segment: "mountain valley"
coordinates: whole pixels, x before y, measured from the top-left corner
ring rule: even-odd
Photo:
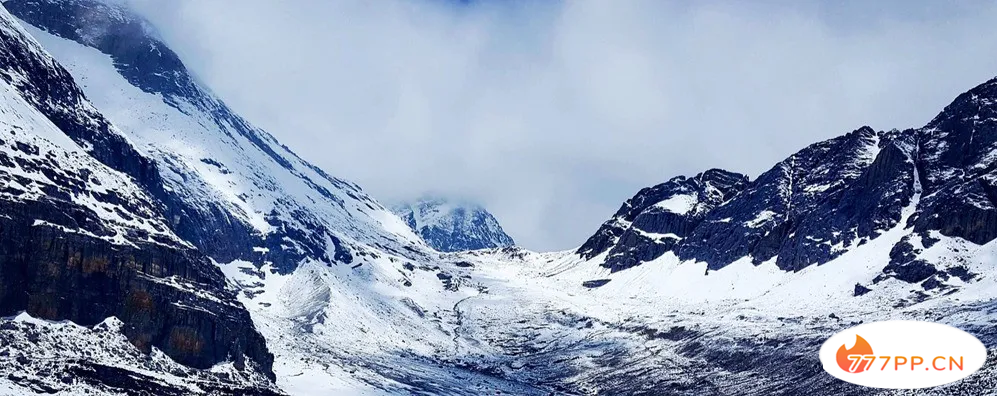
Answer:
[[[867,126],[801,149],[755,178],[719,168],[672,178],[638,192],[575,250],[536,253],[517,246],[488,211],[430,200],[387,208],[356,185],[319,169],[234,112],[195,77],[148,23],[121,5],[97,0],[2,0],[0,24],[0,226],[0,394],[143,395],[515,394],[520,395],[668,394],[681,395],[759,394],[866,395],[871,391],[839,380],[822,371],[816,350],[829,335],[858,323],[891,319],[927,320],[953,325],[978,337],[992,354],[983,370],[962,381],[922,393],[938,395],[989,394],[997,384],[997,241],[997,78],[961,94],[923,128],[879,131]],[[921,394],[915,391],[875,390],[874,395]]]

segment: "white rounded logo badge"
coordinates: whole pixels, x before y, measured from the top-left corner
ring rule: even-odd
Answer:
[[[987,358],[987,348],[974,336],[962,330],[943,324],[915,321],[885,321],[859,325],[842,331],[829,338],[821,348],[819,357],[825,371],[837,378],[855,384],[874,388],[915,389],[939,386],[960,380],[973,374],[983,366]]]

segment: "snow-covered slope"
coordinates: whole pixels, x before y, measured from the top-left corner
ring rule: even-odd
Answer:
[[[119,6],[92,0],[50,1],[7,0],[4,4],[15,15],[42,30],[31,28],[34,35],[69,70],[97,108],[161,168],[166,187],[176,194],[180,203],[170,208],[175,230],[218,261],[247,260],[260,264],[269,260],[282,272],[292,271],[301,260],[308,258],[348,264],[369,245],[380,244],[396,248],[420,241],[406,225],[353,184],[333,177],[297,157],[269,134],[253,126],[234,113],[191,76],[178,57],[149,30],[148,24]]]
[[[83,207],[95,215],[95,221],[108,230],[99,237],[121,244],[129,242],[128,235],[144,241],[183,244],[167,227],[148,194],[125,173],[112,169],[90,154],[108,148],[108,141],[125,141],[117,132],[105,126],[102,130],[88,130],[87,126],[100,125],[104,120],[79,92],[72,79],[23,29],[5,10],[0,10],[0,39],[5,55],[0,64],[0,125],[4,130],[3,173],[3,197],[10,201],[38,201],[57,197]],[[65,130],[81,131],[71,137]],[[58,121],[69,128],[61,127],[53,120]]]
[[[481,206],[473,203],[446,199],[439,197],[424,197],[414,201],[401,203],[392,206],[392,210],[432,247],[442,252],[451,252],[510,246],[515,244],[512,238],[506,234],[497,220]]]
[[[0,205],[0,270],[0,366],[0,394],[50,393],[113,394],[117,392],[247,394],[598,394],[869,394],[821,372],[815,351],[828,335],[861,321],[908,318],[947,322],[979,336],[992,350],[997,344],[994,273],[997,257],[994,227],[994,81],[963,94],[924,129],[881,132],[866,128],[805,148],[753,180],[721,169],[674,179],[637,193],[577,251],[537,253],[510,246],[448,253],[420,231],[437,226],[453,241],[486,240],[499,246],[501,228],[471,210],[458,216],[446,202],[411,206],[398,218],[355,186],[315,168],[234,113],[186,70],[178,56],[141,20],[115,2],[88,0],[5,0],[45,50],[5,15],[5,50],[23,49],[34,55],[1,58],[3,127],[0,131]],[[935,394],[984,394],[994,389],[994,362],[981,373]],[[15,285],[37,285],[20,301]],[[55,78],[62,84],[23,84]],[[14,277],[33,269],[30,281]]]
[[[4,9],[0,8],[0,46],[4,53],[0,67],[0,233],[0,317],[26,315],[56,321],[68,320],[82,326],[96,326],[114,316],[115,330],[103,332],[117,338],[117,344],[128,344],[136,355],[158,356],[197,372],[225,363],[267,383],[273,359],[243,306],[239,304],[220,271],[171,229],[155,194],[162,191],[156,170],[86,99],[70,75]],[[49,391],[57,378],[65,388],[84,380],[96,388],[109,384],[96,377],[29,367],[47,354],[32,353],[31,348],[47,349],[36,335],[16,344],[10,338],[4,341],[5,370],[9,387]],[[117,385],[131,384],[128,368],[120,369]],[[66,340],[83,344],[99,342],[95,337],[83,336]],[[241,386],[221,379],[214,384],[220,389],[234,389]],[[17,327],[17,320],[1,319],[0,328]],[[88,362],[62,368],[96,369]],[[62,357],[52,357],[51,364],[60,365]],[[49,345],[58,350],[69,345]],[[68,354],[86,352],[72,349]]]
[[[138,350],[123,334],[126,325],[114,316],[87,328],[70,322],[55,322],[34,318],[24,312],[15,317],[0,319],[0,375],[8,381],[0,381],[0,395],[9,396],[40,393],[66,395],[132,395],[140,393],[159,395],[228,394],[275,396],[281,394],[268,378],[255,372],[237,369],[232,363],[218,364],[207,370],[198,370],[179,364],[158,350],[147,355]]]
[[[57,197],[83,209],[91,216],[83,227],[73,227],[40,219],[35,222],[36,226],[61,228],[118,244],[133,244],[138,241],[174,245],[184,244],[165,225],[165,221],[157,212],[151,198],[126,175],[109,168],[89,155],[50,121],[28,104],[11,84],[0,80],[0,127],[6,132],[2,138],[4,146],[0,156],[0,195],[5,201],[20,203],[44,201]]]
[[[436,359],[453,345],[454,304],[482,291],[467,278],[461,261],[443,259],[401,220],[349,182],[334,178],[300,159],[265,133],[236,115],[190,76],[174,53],[161,43],[142,21],[118,6],[92,1],[9,1],[4,3],[67,69],[99,111],[134,144],[142,155],[152,158],[162,175],[164,210],[174,233],[219,263],[275,355],[277,384],[292,392],[342,391],[354,395],[358,389],[429,389],[462,385],[464,373],[478,377],[484,389],[506,390],[521,387],[502,379],[458,368],[440,369]]]

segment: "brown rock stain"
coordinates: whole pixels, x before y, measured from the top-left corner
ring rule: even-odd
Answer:
[[[151,312],[154,308],[154,301],[152,296],[147,292],[143,290],[133,290],[127,297],[125,302],[127,310],[132,313],[147,312]]]
[[[171,349],[178,352],[191,355],[200,353],[204,345],[204,340],[195,330],[187,327],[174,327],[170,334],[169,343]]]
[[[109,267],[109,261],[107,257],[100,256],[94,257],[88,259],[82,260],[82,270],[85,274],[89,274],[97,272],[106,273]]]
[[[32,294],[28,300],[27,312],[32,316],[43,319],[54,320],[58,319],[58,310],[56,306],[57,297],[48,294]]]

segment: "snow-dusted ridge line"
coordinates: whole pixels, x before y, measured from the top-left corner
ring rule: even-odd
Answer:
[[[511,246],[516,243],[502,228],[498,221],[484,208],[474,203],[437,197],[427,196],[411,202],[403,202],[392,206],[392,211],[396,214],[431,247],[442,252],[462,251]]]
[[[194,208],[208,212],[218,209],[247,228],[252,237],[233,242],[222,232],[210,242],[237,244],[234,257],[211,256],[229,283],[216,295],[236,294],[275,355],[275,384],[226,362],[197,371],[162,363],[153,350],[151,362],[137,362],[132,373],[148,369],[157,385],[206,390],[218,370],[230,376],[228,393],[268,392],[278,388],[293,395],[326,394],[624,394],[644,392],[697,395],[728,387],[758,394],[866,394],[814,373],[813,345],[830,333],[859,321],[900,317],[944,321],[980,334],[990,346],[997,345],[992,330],[997,242],[978,243],[919,225],[925,216],[987,210],[984,204],[946,212],[947,200],[935,211],[920,211],[929,200],[958,198],[952,194],[931,194],[932,185],[922,186],[921,168],[949,170],[949,165],[915,166],[920,161],[944,160],[947,156],[920,152],[912,135],[859,129],[845,138],[819,143],[775,166],[764,186],[732,172],[712,170],[693,177],[680,177],[638,193],[600,231],[584,258],[571,252],[535,253],[514,246],[444,254],[428,248],[402,221],[356,189],[297,159],[263,132],[244,125],[203,87],[186,85],[172,91],[147,78],[147,70],[116,68],[113,57],[81,42],[31,28],[111,121],[161,168],[164,186]],[[800,245],[790,252],[807,252],[788,271],[778,263],[785,256],[756,251],[728,252],[730,264],[710,269],[711,261],[683,258],[667,244],[696,243],[700,224],[742,229],[763,240],[800,217],[793,211],[858,214],[795,223]],[[72,336],[39,342],[26,324],[0,322],[0,338],[8,334],[22,350],[65,353],[84,367],[113,366],[107,360],[138,356],[129,343],[98,328],[67,327]],[[235,306],[235,300],[196,295],[197,282],[179,282],[176,277],[137,275],[134,280],[182,296],[198,296],[199,305],[176,297],[163,307],[192,315]],[[15,378],[0,375],[0,386],[23,386],[23,376],[36,384],[61,387],[61,378],[28,376],[36,366],[0,354]],[[82,378],[73,384],[99,394],[116,392],[99,381],[84,384]],[[930,262],[935,271],[922,280],[905,281],[922,269],[918,261]],[[970,181],[989,180],[984,174],[949,185],[976,193]],[[864,192],[850,186],[887,186],[851,201],[845,198]],[[877,203],[868,211],[854,211],[839,202]],[[131,16],[100,8],[112,22],[128,22]],[[96,348],[115,353],[81,358],[71,354]],[[693,198],[682,205],[655,205],[678,196]],[[832,225],[807,234],[799,229],[805,224]],[[51,366],[52,373],[74,372],[75,367]],[[182,216],[168,217],[167,229],[175,229]],[[277,257],[288,250],[298,254],[281,263]],[[989,389],[983,380],[964,393]],[[87,6],[91,0],[70,0],[61,4]],[[61,334],[55,323],[44,334]],[[755,364],[751,356],[763,356],[766,364]],[[637,256],[639,266],[620,259]],[[911,251],[893,252],[905,242]],[[750,203],[734,199],[751,193]],[[856,296],[859,282],[869,290]],[[155,69],[173,64],[138,65]],[[743,205],[724,214],[713,211]],[[102,380],[117,380],[114,370]],[[614,259],[620,266],[603,266]]]
[[[70,2],[9,0],[4,4],[25,21],[36,26],[27,27],[69,71],[89,98],[114,125],[136,143],[136,147],[159,166],[165,188],[183,202],[180,211],[196,211],[190,223],[181,223],[178,233],[218,260],[246,259],[264,264],[254,246],[270,250],[267,260],[278,264],[281,271],[291,271],[301,260],[314,259],[347,264],[374,245],[391,246],[394,251],[421,241],[405,224],[352,183],[338,179],[299,158],[270,135],[234,113],[191,75],[176,55],[151,32],[142,19],[116,5],[87,0],[75,0]],[[227,241],[217,245],[217,237],[204,230],[216,227]],[[115,59],[138,57],[144,62],[120,62]],[[112,41],[120,45],[105,46]]]

